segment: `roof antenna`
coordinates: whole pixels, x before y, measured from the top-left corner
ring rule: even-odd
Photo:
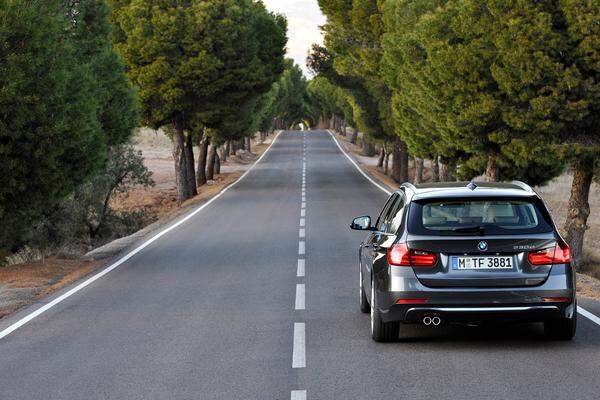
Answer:
[[[468,188],[473,191],[478,187],[472,180],[467,186],[467,188]]]

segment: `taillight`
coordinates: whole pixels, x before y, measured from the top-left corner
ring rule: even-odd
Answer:
[[[553,247],[548,248],[541,250],[528,253],[528,259],[531,265],[541,265],[558,264],[567,263],[571,262],[570,249],[568,245],[564,245],[564,247],[559,246],[558,244]]]
[[[437,258],[435,253],[419,250],[409,249],[405,243],[398,243],[389,248],[387,254],[387,260],[389,265],[402,266],[430,267],[436,264]]]
[[[403,266],[410,266],[409,250],[406,244],[402,243],[394,245],[388,249],[387,256],[387,260],[389,265]]]

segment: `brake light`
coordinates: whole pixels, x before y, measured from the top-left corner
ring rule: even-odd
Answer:
[[[409,250],[406,244],[402,243],[394,245],[388,249],[387,256],[387,260],[389,265],[402,266],[410,266]]]
[[[405,243],[398,243],[389,248],[387,254],[387,260],[389,265],[400,266],[417,266],[430,267],[436,264],[437,256],[435,253],[419,250],[409,249]]]
[[[571,260],[570,249],[568,245],[564,245],[564,247],[560,247],[559,245],[554,245],[556,246],[545,249],[528,253],[528,259],[531,265],[543,265],[556,264],[569,263]]]

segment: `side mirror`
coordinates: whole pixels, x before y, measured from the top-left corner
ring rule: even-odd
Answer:
[[[369,216],[363,216],[355,218],[354,218],[350,226],[350,229],[355,230],[362,230],[373,231],[376,229],[375,228],[371,226],[371,217]]]

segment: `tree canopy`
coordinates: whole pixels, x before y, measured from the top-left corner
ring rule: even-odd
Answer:
[[[123,67],[109,40],[109,22],[104,2],[84,0],[72,4],[61,1],[43,1],[1,0],[0,5],[0,129],[1,186],[0,193],[0,242],[5,248],[21,243],[30,226],[79,185],[101,170],[106,160],[110,145],[124,142],[131,134],[131,130],[137,123],[136,101],[134,93],[123,72]]]

